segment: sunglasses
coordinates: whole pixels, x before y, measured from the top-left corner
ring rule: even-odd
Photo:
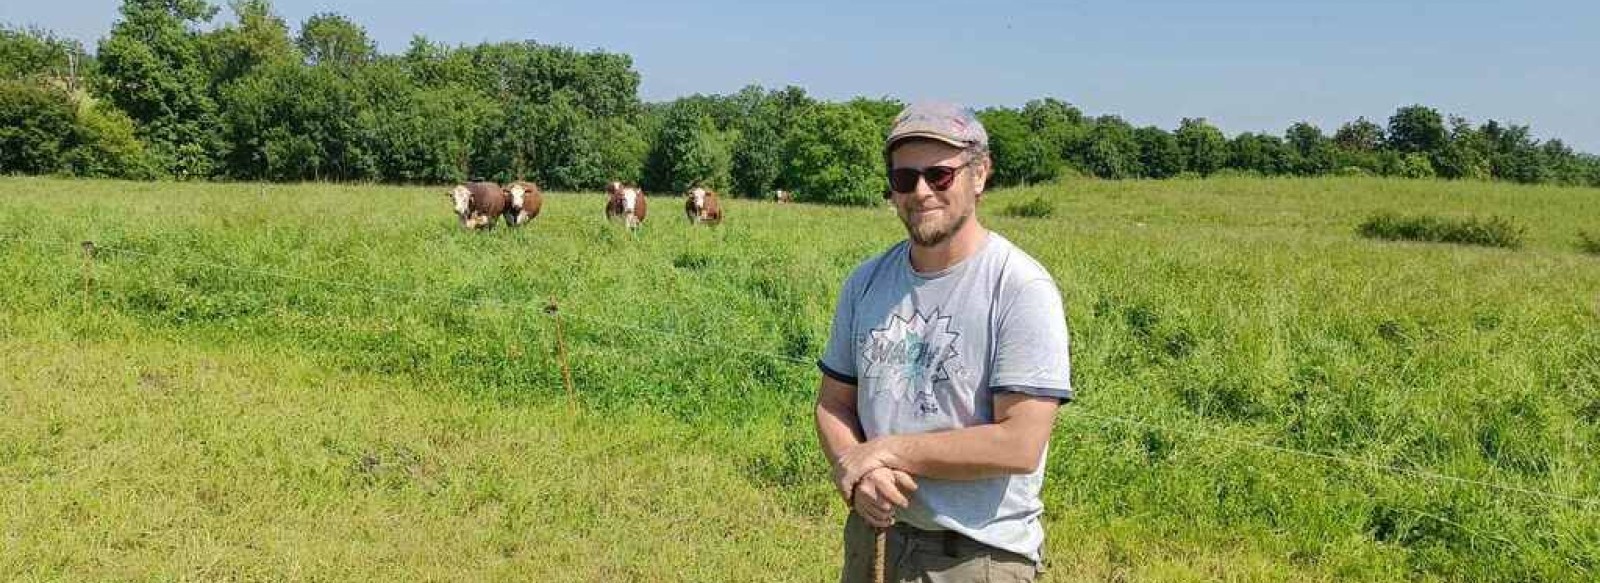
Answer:
[[[931,189],[938,191],[944,191],[950,188],[960,170],[972,164],[970,160],[958,166],[931,166],[919,169],[907,167],[893,168],[889,170],[889,179],[891,191],[885,193],[885,198],[889,198],[893,192],[904,193],[910,193],[915,191],[919,180],[925,180]]]

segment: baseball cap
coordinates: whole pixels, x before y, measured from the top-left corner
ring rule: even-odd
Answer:
[[[988,136],[982,124],[971,110],[948,102],[931,101],[910,104],[896,117],[885,140],[884,153],[886,157],[895,144],[905,139],[916,138],[932,139],[960,148],[975,148],[988,150]]]

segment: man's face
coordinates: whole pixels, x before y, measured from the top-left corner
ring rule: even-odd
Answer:
[[[982,194],[986,170],[985,159],[974,159],[974,154],[940,142],[914,139],[897,145],[891,153],[890,170],[902,168],[923,169],[934,166],[960,167],[947,190],[937,190],[924,178],[919,178],[911,192],[901,192],[891,187],[891,200],[912,241],[920,246],[933,246],[943,242],[959,230],[973,216],[977,198]]]

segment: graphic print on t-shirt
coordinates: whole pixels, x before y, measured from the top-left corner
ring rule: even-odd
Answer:
[[[862,357],[866,364],[863,378],[872,379],[873,397],[887,396],[896,400],[910,399],[915,405],[917,414],[925,416],[939,412],[939,405],[932,391],[935,381],[948,381],[951,377],[947,364],[958,356],[956,341],[961,334],[950,329],[952,319],[936,310],[927,315],[915,310],[908,319],[894,314],[884,327],[872,330],[862,344]]]

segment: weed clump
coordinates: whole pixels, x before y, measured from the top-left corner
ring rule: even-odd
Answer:
[[[1579,231],[1579,249],[1585,253],[1596,255],[1600,255],[1600,235],[1592,235],[1586,231]]]
[[[1025,218],[1048,218],[1053,215],[1054,205],[1042,197],[1037,196],[1027,201],[1010,204],[1002,209],[1002,214],[1006,216]]]
[[[1506,218],[1494,216],[1481,220],[1477,218],[1455,219],[1429,215],[1404,216],[1392,213],[1381,213],[1370,217],[1358,227],[1358,233],[1367,238],[1449,243],[1517,249],[1521,247],[1526,229]]]

